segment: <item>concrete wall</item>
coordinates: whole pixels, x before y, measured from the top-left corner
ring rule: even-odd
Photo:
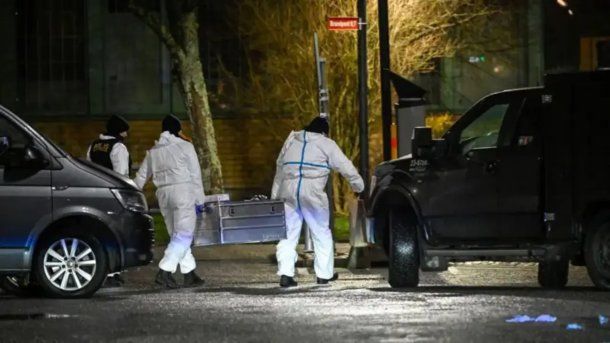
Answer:
[[[154,33],[142,22],[130,13],[125,12],[109,13],[106,0],[88,0],[87,5],[88,24],[89,76],[90,114],[95,116],[113,113],[121,113],[133,118],[159,118],[168,113],[184,114],[183,102],[172,83],[170,62],[168,53]]]
[[[440,110],[445,109],[451,112],[462,113],[482,97],[493,92],[501,91],[507,89],[541,85],[544,68],[542,61],[544,55],[543,46],[543,37],[542,0],[531,0],[521,8],[520,13],[515,14],[512,20],[512,36],[517,37],[515,47],[506,51],[498,52],[473,52],[474,62],[470,61],[470,55],[464,55],[443,59],[440,71],[440,104],[435,104]],[[476,60],[480,56],[484,56],[485,60]]]

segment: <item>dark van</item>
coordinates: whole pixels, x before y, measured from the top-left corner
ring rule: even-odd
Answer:
[[[70,298],[91,296],[100,288],[107,274],[131,267],[145,265],[152,261],[153,225],[144,195],[135,186],[132,181],[112,171],[72,157],[4,107],[0,106],[0,288],[15,293],[38,289],[48,296]]]

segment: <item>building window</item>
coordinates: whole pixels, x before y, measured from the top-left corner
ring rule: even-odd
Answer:
[[[23,110],[29,114],[81,114],[87,111],[87,90],[84,36],[86,31],[85,18],[85,0],[80,0],[20,0],[18,40],[19,70],[20,88]]]
[[[129,0],[107,0],[108,8],[108,13],[130,13],[129,4]],[[150,10],[159,11],[160,7],[160,2],[165,0],[138,0],[137,4],[146,8]]]
[[[108,0],[108,9],[109,13],[121,13],[128,12],[129,10],[128,5],[128,1],[126,0]]]

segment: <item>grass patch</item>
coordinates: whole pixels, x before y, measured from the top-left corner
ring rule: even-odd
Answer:
[[[349,220],[348,216],[344,216],[336,214],[334,220],[334,237],[337,242],[349,242],[350,236],[350,227]]]
[[[170,239],[162,216],[161,214],[154,214],[153,216],[155,235],[155,241],[157,245],[163,245],[168,244]]]
[[[349,223],[349,219],[347,216],[335,215],[334,237],[337,242],[349,242],[350,234]],[[157,245],[163,245],[168,244],[170,239],[162,216],[161,214],[155,214],[153,215],[155,234],[155,241]]]

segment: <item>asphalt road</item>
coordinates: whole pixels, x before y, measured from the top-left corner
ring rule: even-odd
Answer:
[[[610,294],[597,291],[592,287],[583,268],[571,268],[569,288],[559,291],[546,291],[536,286],[536,266],[532,264],[477,263],[452,266],[449,271],[442,273],[423,273],[421,288],[409,291],[392,290],[386,282],[383,268],[354,272],[340,268],[340,280],[331,286],[318,286],[313,281],[314,276],[305,268],[300,268],[299,287],[287,290],[279,288],[274,266],[267,257],[273,252],[273,246],[207,248],[197,251],[198,271],[207,281],[202,288],[167,291],[154,288],[151,284],[155,271],[155,265],[126,272],[127,284],[121,288],[104,288],[91,299],[75,300],[57,300],[37,298],[17,298],[0,292],[0,342],[60,341],[183,342],[315,342],[360,341],[388,342],[447,341],[466,342],[561,341],[596,342],[610,341],[610,325],[602,326],[597,319],[600,314],[610,316]],[[506,323],[515,315],[536,316],[546,313],[557,318],[554,323]],[[579,323],[583,330],[566,330],[569,323]]]

